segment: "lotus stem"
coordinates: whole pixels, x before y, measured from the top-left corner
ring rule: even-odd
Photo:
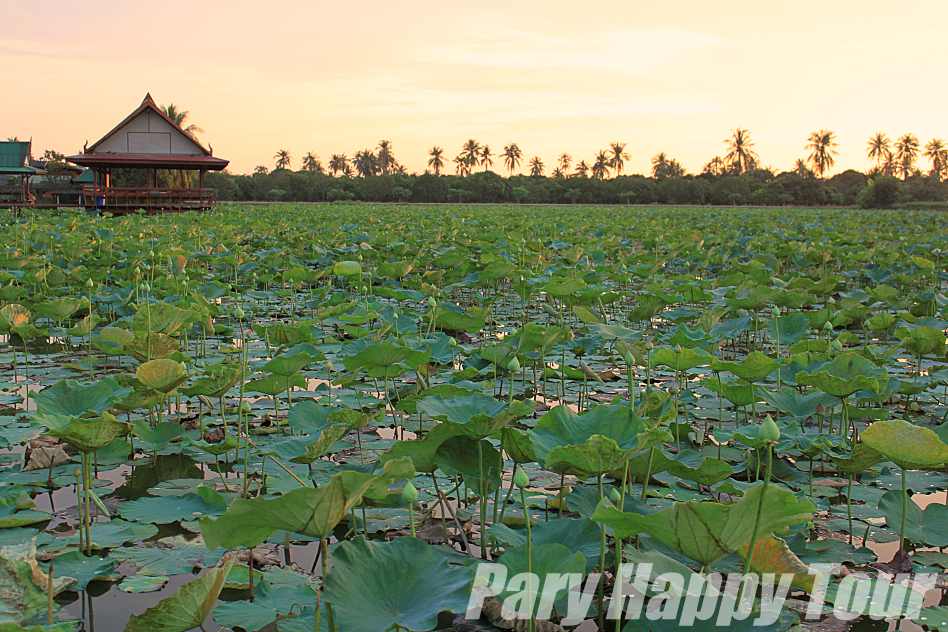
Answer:
[[[520,488],[520,493],[526,525],[527,553],[527,567],[528,577],[532,576],[533,564],[532,557],[533,551],[531,519],[527,502],[524,488]],[[529,595],[529,600],[531,611],[528,630],[531,632],[536,632],[536,612],[534,606],[534,595]]]
[[[752,570],[754,551],[758,534],[762,510],[765,497],[770,482],[772,470],[773,442],[768,442],[768,460],[765,477],[760,496],[754,522],[748,555],[745,568],[745,573],[750,573]]]

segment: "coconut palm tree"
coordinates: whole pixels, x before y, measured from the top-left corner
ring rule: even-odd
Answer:
[[[727,165],[723,159],[719,156],[714,156],[709,162],[705,164],[702,170],[702,174],[717,176],[723,175],[727,170]]]
[[[375,175],[378,173],[378,160],[375,154],[370,149],[366,148],[356,153],[352,161],[356,171],[359,176],[364,177]]]
[[[471,170],[468,157],[462,152],[457,155],[453,160],[458,175],[462,177],[469,175]]]
[[[376,163],[378,171],[383,175],[388,175],[396,171],[398,164],[394,156],[392,149],[391,140],[379,140],[376,157]]]
[[[810,134],[808,140],[806,147],[810,152],[809,156],[807,160],[817,178],[823,178],[827,171],[831,169],[835,161],[835,155],[838,153],[836,149],[837,145],[834,132],[827,130],[821,129]]]
[[[323,166],[317,155],[309,151],[303,158],[302,165],[303,170],[312,173],[323,173]]]
[[[915,164],[919,151],[919,142],[916,136],[908,132],[897,140],[895,147],[895,161],[897,170],[902,176],[904,181],[913,173]]]
[[[564,179],[566,176],[565,172],[557,165],[551,173],[551,177],[555,179]]]
[[[503,154],[504,162],[509,174],[512,175],[513,171],[519,166],[522,155],[522,151],[516,143],[512,143],[505,146]]]
[[[728,150],[724,158],[732,169],[738,173],[742,174],[750,171],[756,167],[758,157],[753,148],[753,143],[751,139],[749,130],[738,128],[733,131],[732,136],[725,140]]]
[[[584,160],[580,160],[577,164],[574,172],[574,176],[577,177],[586,178],[588,175],[590,169],[588,165]]]
[[[610,164],[610,158],[605,151],[600,150],[596,156],[595,161],[591,168],[592,177],[601,180],[608,176]]]
[[[444,165],[444,161],[443,157],[444,149],[438,146],[434,146],[429,151],[429,156],[428,165],[436,176],[440,176]]]
[[[275,163],[275,169],[279,170],[282,169],[289,169],[291,165],[291,157],[287,149],[281,149],[274,155]]]
[[[534,156],[529,162],[530,170],[530,175],[536,177],[542,176],[544,169],[544,164],[538,156]]]
[[[572,162],[572,157],[568,153],[564,153],[559,156],[558,163],[558,167],[564,174],[568,173]]]
[[[181,129],[191,135],[195,135],[204,131],[202,128],[192,123],[185,126],[190,113],[186,110],[180,110],[175,104],[171,103],[161,107],[161,111]]]
[[[493,165],[492,154],[489,146],[486,144],[480,148],[478,159],[480,164],[486,172]]]
[[[869,159],[875,161],[877,170],[882,171],[885,163],[891,163],[892,157],[891,143],[887,135],[881,132],[876,132],[869,140],[867,146],[867,155]]]
[[[677,160],[668,158],[664,152],[660,152],[651,160],[653,177],[657,179],[662,179],[674,177],[680,177],[685,174],[685,170]]]
[[[616,176],[621,175],[624,165],[624,161],[628,160],[629,156],[625,151],[626,143],[614,142],[610,144],[610,149],[611,155],[609,156],[608,163],[609,167],[615,169]]]
[[[461,154],[465,161],[468,173],[478,164],[479,160],[481,147],[478,141],[474,139],[469,139],[463,144]]]
[[[797,159],[794,166],[793,172],[802,178],[809,178],[814,176],[814,172],[807,166],[807,162],[803,159]]]
[[[948,172],[948,147],[947,149],[943,140],[935,138],[931,140],[925,147],[925,156],[931,161],[931,170],[930,174],[938,179],[942,179]]]
[[[349,163],[345,154],[332,154],[331,158],[328,164],[330,172],[335,176],[340,173],[344,174]]]

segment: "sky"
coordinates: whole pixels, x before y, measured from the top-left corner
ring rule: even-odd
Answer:
[[[307,151],[327,162],[332,153],[352,154],[388,138],[408,171],[424,171],[429,147],[439,145],[452,157],[469,137],[500,151],[505,143],[517,142],[527,158],[537,155],[551,168],[561,152],[589,162],[613,140],[627,143],[626,172],[648,172],[651,157],[662,151],[694,172],[724,150],[724,140],[736,126],[749,129],[762,164],[782,171],[804,156],[808,133],[823,127],[838,134],[839,152],[834,170],[867,168],[866,141],[873,132],[883,131],[893,138],[910,131],[922,141],[948,137],[946,62],[948,5],[944,0],[698,1],[449,1],[325,2],[321,0],[145,2],[84,0],[43,3],[0,0],[0,76],[7,78],[0,103],[0,137],[33,138],[35,155],[48,148],[71,154],[101,137],[151,93],[159,104],[173,103],[189,112],[216,155],[231,160],[231,173],[250,172],[257,164],[272,167],[277,149],[288,149],[296,169]]]

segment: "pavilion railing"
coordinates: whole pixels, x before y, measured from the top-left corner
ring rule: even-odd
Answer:
[[[87,185],[82,188],[83,205],[90,209],[97,208],[115,213],[126,213],[141,209],[149,212],[168,211],[207,210],[215,203],[214,189],[186,189],[139,187],[100,187]]]

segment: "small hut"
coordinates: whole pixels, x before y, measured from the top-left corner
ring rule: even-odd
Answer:
[[[148,93],[141,104],[114,128],[94,144],[84,147],[83,153],[67,157],[68,161],[92,169],[94,183],[82,187],[83,200],[86,207],[121,214],[141,209],[150,212],[167,211],[208,210],[215,202],[213,190],[203,187],[207,171],[220,171],[227,167],[228,161],[213,156],[212,149],[206,148],[192,135],[180,127],[159,108]]]
[[[11,141],[0,142],[0,206],[27,206],[32,205],[34,199],[30,189],[30,178],[36,175],[40,175],[44,172],[31,166],[31,141],[9,140]]]

